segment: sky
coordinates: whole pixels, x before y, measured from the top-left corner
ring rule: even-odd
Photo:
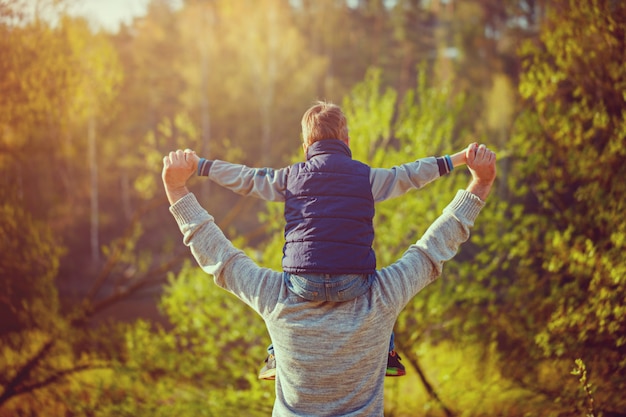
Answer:
[[[73,15],[84,16],[93,24],[111,32],[116,32],[122,22],[126,23],[130,23],[134,17],[145,15],[147,6],[150,0],[77,0],[69,8],[68,12]]]
[[[65,5],[64,9],[69,15],[85,17],[97,30],[101,28],[107,31],[113,32],[117,32],[121,23],[130,24],[135,17],[146,15],[147,6],[151,0],[66,0],[61,4]],[[54,0],[26,0],[25,3],[31,10],[41,17],[55,21],[54,13],[49,12],[55,8],[50,6]],[[182,0],[169,0],[173,7],[182,4]]]
[[[84,17],[97,28],[102,28],[110,32],[117,32],[121,23],[130,24],[134,17],[145,15],[148,3],[152,0],[67,0],[69,14]],[[182,4],[182,0],[170,0],[171,4],[175,7]],[[43,0],[29,0],[30,4],[36,4]],[[395,3],[395,0],[384,0],[391,5]]]

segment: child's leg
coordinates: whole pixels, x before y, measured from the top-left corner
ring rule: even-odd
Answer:
[[[274,352],[273,344],[270,344],[267,349],[267,354],[264,365],[260,371],[258,379],[270,380],[274,380],[276,376],[276,366]]]
[[[395,351],[394,332],[392,332],[390,339],[388,360],[386,372],[386,376],[402,376],[406,374],[405,368],[400,362],[400,357]]]
[[[368,291],[376,274],[294,274],[284,273],[285,282],[290,291],[303,298],[310,301],[328,301],[339,302],[348,301],[358,297],[364,294]]]

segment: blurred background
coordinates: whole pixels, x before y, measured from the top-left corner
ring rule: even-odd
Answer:
[[[134,1],[0,0],[0,416],[270,416],[275,383],[256,379],[270,341],[262,321],[250,309],[221,289],[197,268],[169,212],[160,178],[163,154],[189,146],[202,156],[260,167],[282,167],[302,159],[299,122],[303,112],[318,98],[341,104],[348,118],[353,157],[376,167],[388,167],[427,156],[451,154],[476,141],[492,147],[498,154],[498,182],[466,245],[444,269],[443,275],[408,304],[396,324],[396,346],[407,369],[407,377],[386,379],[386,416],[626,416],[626,223],[624,219],[626,200],[626,1],[608,0],[155,0]],[[228,236],[262,265],[279,269],[282,255],[282,205],[238,196],[199,177],[190,186]],[[375,247],[379,266],[390,264],[423,232],[470,177],[462,167],[421,190],[377,205]]]

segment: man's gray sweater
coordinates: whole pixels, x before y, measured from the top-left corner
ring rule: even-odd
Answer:
[[[206,273],[212,274],[217,285],[231,292],[256,311],[264,319],[273,343],[277,360],[276,395],[273,416],[383,416],[383,389],[389,342],[393,326],[401,310],[417,293],[441,274],[443,263],[455,255],[460,244],[469,239],[469,231],[484,204],[478,197],[462,189],[420,240],[410,246],[400,259],[391,265],[379,270],[369,292],[353,300],[341,303],[307,301],[290,292],[284,283],[282,273],[257,266],[244,252],[235,248],[214,222],[213,218],[199,204],[193,194],[188,194],[172,205],[170,209],[183,233],[183,241],[191,250],[198,263]]]

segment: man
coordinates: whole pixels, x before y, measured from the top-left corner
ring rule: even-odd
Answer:
[[[368,292],[352,300],[344,302],[308,301],[289,290],[282,273],[258,266],[241,251],[234,247],[186,187],[186,182],[196,172],[191,154],[178,149],[165,157],[162,176],[171,211],[183,235],[183,239],[204,271],[213,275],[217,285],[231,292],[256,311],[265,321],[277,356],[281,358],[277,365],[276,376],[274,416],[382,416],[384,379],[388,353],[387,348],[393,325],[399,314],[412,297],[441,274],[443,263],[453,257],[461,243],[469,239],[469,231],[489,194],[496,175],[495,154],[484,146],[468,148],[466,160],[473,178],[465,191],[461,190],[419,241],[413,244],[398,261],[377,271]],[[365,360],[372,357],[379,360]]]

